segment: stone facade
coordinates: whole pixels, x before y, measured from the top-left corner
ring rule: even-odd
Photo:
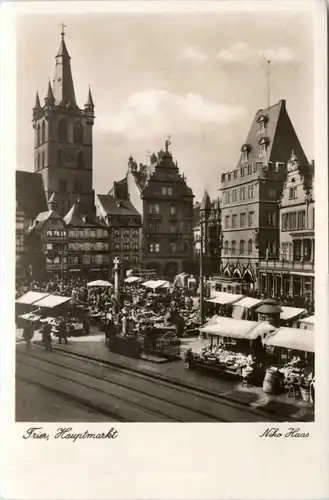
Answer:
[[[69,55],[62,33],[62,38],[56,58],[55,74],[52,85],[49,83],[43,106],[41,106],[38,93],[33,111],[34,145],[34,171],[42,174],[47,200],[55,195],[56,203],[54,207],[62,217],[78,199],[90,209],[94,210],[93,173],[93,142],[92,133],[94,121],[94,106],[90,90],[83,110],[79,108],[76,102]]]
[[[287,166],[287,177],[279,204],[280,218],[280,251],[276,259],[261,260],[259,270],[261,291],[278,296],[283,295],[292,297],[297,301],[306,298],[310,307],[314,300],[314,273],[315,241],[314,237],[315,225],[315,204],[313,184],[314,174],[314,165],[302,163],[293,151]]]

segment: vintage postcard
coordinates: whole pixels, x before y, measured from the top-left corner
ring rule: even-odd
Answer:
[[[172,499],[278,498],[293,499],[328,498],[329,437],[328,430],[328,284],[327,13],[325,1],[260,2],[238,2],[21,2],[3,4],[1,20],[1,253],[2,441],[3,456],[1,497],[8,499]]]

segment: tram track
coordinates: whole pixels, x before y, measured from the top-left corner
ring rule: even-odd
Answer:
[[[119,405],[129,406],[145,415],[146,420],[135,419],[136,411],[131,412],[133,419],[127,418],[121,414],[114,413],[115,417],[123,418],[123,421],[153,421],[196,422],[269,421],[274,420],[273,416],[249,409],[246,405],[233,402],[214,394],[209,395],[207,391],[201,391],[186,384],[165,380],[157,374],[141,373],[140,370],[129,367],[124,367],[106,360],[97,360],[59,349],[55,352],[61,356],[55,360],[52,356],[46,360],[43,353],[25,355],[17,352],[17,362],[27,365],[32,369],[31,359],[36,359],[38,363],[43,363],[43,367],[39,366],[39,373],[48,374],[55,369],[56,373],[50,374],[67,382],[78,384],[87,392],[91,390],[102,395],[103,399],[109,397]],[[93,373],[86,373],[86,365],[74,366],[74,359],[77,364],[88,361],[88,370],[94,365]],[[83,384],[73,379],[77,377],[87,377]],[[106,385],[100,390],[93,387],[96,379],[97,384]],[[95,367],[100,368],[104,373],[95,373]],[[234,415],[234,417],[226,418],[221,413]],[[170,398],[162,396],[167,390]],[[138,387],[140,383],[144,384],[142,388]],[[188,403],[183,404],[184,398]],[[65,361],[69,361],[68,365]]]
[[[83,377],[85,381],[78,380],[74,377],[70,376],[65,376],[63,373],[54,373],[49,371],[49,367],[36,366],[31,360],[27,358],[19,359],[18,362],[23,365],[28,373],[26,380],[31,381],[44,387],[49,385],[35,380],[34,376],[52,377],[52,384],[55,378],[62,386],[62,390],[50,388],[58,393],[61,392],[69,398],[78,386],[85,391],[85,396],[94,397],[96,392],[99,401],[103,400],[108,402],[103,407],[96,405],[91,405],[87,403],[87,407],[91,408],[95,411],[101,410],[101,413],[107,413],[112,416],[126,422],[133,421],[138,421],[138,414],[144,415],[141,421],[157,422],[155,421],[176,422],[194,421],[213,422],[218,421],[218,418],[201,411],[197,413],[185,405],[174,403],[158,395],[152,395],[145,391],[139,390],[135,387],[132,389],[129,385],[116,382],[114,384],[100,376],[86,374],[85,371],[70,367],[64,366],[51,360],[42,360],[38,357],[32,357],[45,365],[49,364],[60,369],[61,372],[65,371],[67,375],[68,371]],[[122,405],[128,414],[136,415],[133,419],[123,417],[121,410]],[[119,388],[120,392],[125,394],[113,394],[113,385]],[[80,404],[84,404],[83,398],[78,398],[74,393],[73,396]],[[108,411],[109,402],[118,412]],[[102,384],[104,388],[95,387],[95,380]],[[62,384],[63,380],[66,388],[74,389],[66,392]],[[180,411],[186,415],[184,419],[179,418]],[[142,398],[147,405],[138,403]],[[165,407],[167,411],[161,410],[157,409]]]

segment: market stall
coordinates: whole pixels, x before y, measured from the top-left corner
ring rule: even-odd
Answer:
[[[285,306],[280,306],[282,311],[280,314],[280,322],[282,326],[289,326],[291,327],[296,325],[297,320],[301,318],[302,317],[307,315],[307,310],[302,308],[289,307]]]
[[[214,313],[219,312],[223,316],[231,317],[233,309],[233,304],[243,298],[243,295],[236,294],[224,292],[212,291],[210,298],[205,301],[211,307],[208,310]]]
[[[15,305],[15,311],[16,325],[18,328],[22,328],[26,325],[26,321],[33,321],[25,315],[30,312],[31,313],[35,308],[34,303],[41,299],[46,297],[51,294],[47,293],[33,291],[29,291],[17,299]],[[24,318],[21,316],[25,316]]]
[[[308,317],[302,318],[299,322],[299,328],[301,329],[310,330],[314,330],[315,320],[315,316],[313,315]]]
[[[262,355],[263,350],[260,339],[275,329],[267,323],[249,321],[245,320],[236,320],[232,318],[217,316],[200,329],[200,332],[206,335],[210,340],[210,344],[204,348],[201,354],[189,352],[190,361],[189,365],[198,369],[204,369],[226,374],[252,378],[255,382],[263,379],[264,369],[262,365],[263,360]]]
[[[315,350],[314,339],[314,332],[311,330],[285,327],[281,327],[266,337],[263,342],[265,346],[277,351],[277,363],[268,370],[267,377],[264,381],[264,392],[277,392],[286,389],[289,395],[292,392],[294,396],[299,395],[306,401],[310,401],[311,397],[311,386],[314,375],[314,354]],[[281,380],[280,388],[278,383],[274,384],[275,380]],[[276,390],[272,388],[276,385]]]
[[[232,318],[237,319],[241,319],[250,320],[254,321],[257,320],[257,314],[255,310],[263,301],[262,299],[258,299],[250,297],[244,297],[234,303],[233,307]]]

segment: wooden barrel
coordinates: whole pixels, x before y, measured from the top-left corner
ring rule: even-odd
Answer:
[[[279,377],[277,372],[271,369],[267,369],[265,377],[263,383],[263,391],[267,393],[274,393],[278,392],[278,385]]]
[[[311,398],[311,395],[310,386],[301,386],[300,389],[301,395],[304,402],[310,402]]]

